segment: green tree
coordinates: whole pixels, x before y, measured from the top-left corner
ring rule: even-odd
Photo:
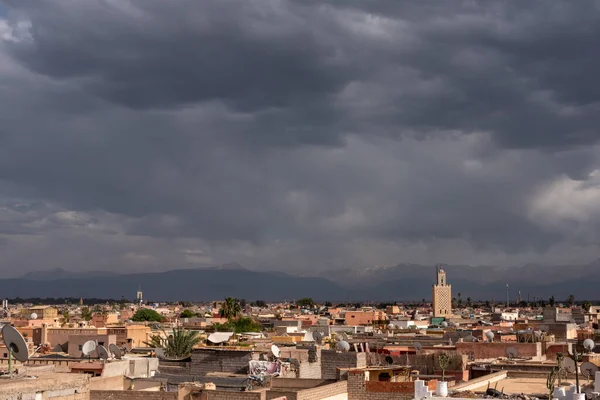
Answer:
[[[575,302],[575,298],[573,294],[570,294],[567,299],[567,305],[572,308]]]
[[[173,358],[182,358],[187,357],[191,354],[193,347],[201,341],[197,331],[190,331],[183,328],[174,328],[172,335],[167,335],[163,330],[165,338],[158,335],[153,335],[149,341],[144,343],[153,348],[164,348],[165,356]]]
[[[90,321],[92,318],[92,313],[89,307],[83,307],[81,310],[81,315],[83,320],[88,321]]]
[[[552,307],[554,306],[555,302],[555,300],[554,296],[551,296],[548,300],[548,304]]]
[[[468,307],[472,307],[472,301],[471,297],[467,297],[467,299],[466,306]]]
[[[182,311],[180,315],[180,318],[191,318],[195,316],[195,313],[192,311],[188,309],[186,309]]]
[[[457,294],[458,297],[457,304],[459,308],[462,307],[462,294],[460,293]]]
[[[61,321],[63,326],[69,323],[70,321],[70,314],[68,310],[64,310],[61,315],[62,315]]]
[[[315,303],[312,298],[303,298],[296,301],[296,305],[299,307],[312,307],[316,304]]]
[[[582,305],[584,312],[588,312],[592,306],[592,303],[588,301],[587,301],[582,304]]]
[[[143,321],[148,321],[161,322],[165,319],[159,313],[154,310],[145,308],[141,308],[136,311],[132,318],[132,321],[140,322]]]
[[[239,301],[235,298],[230,297],[226,297],[221,307],[220,312],[221,317],[229,319],[235,318],[241,315],[241,307]]]
[[[232,331],[236,333],[253,332],[261,332],[262,328],[261,324],[249,317],[241,317],[237,319],[230,321],[225,325],[230,325]]]

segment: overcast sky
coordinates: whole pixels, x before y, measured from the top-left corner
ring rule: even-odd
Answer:
[[[248,268],[293,271],[389,265],[401,262],[500,265],[586,263],[600,257],[600,51],[600,1],[316,1],[12,0],[0,5],[0,275],[8,276],[58,267],[75,270],[153,271],[237,261]]]

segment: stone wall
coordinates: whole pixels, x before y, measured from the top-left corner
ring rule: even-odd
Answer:
[[[337,368],[358,368],[367,366],[367,353],[348,352],[344,353],[339,353],[333,350],[321,350],[321,379],[339,379]]]

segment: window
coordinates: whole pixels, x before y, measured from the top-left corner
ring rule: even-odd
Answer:
[[[83,345],[79,344],[81,345],[78,345],[78,350],[81,351],[82,351]]]
[[[98,345],[104,346],[104,342],[98,342]]]

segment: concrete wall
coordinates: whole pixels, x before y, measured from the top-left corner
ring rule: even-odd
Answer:
[[[90,380],[90,390],[123,390],[124,386],[124,380],[123,376],[114,376],[110,377],[92,377]]]
[[[318,345],[314,349],[304,348],[282,348],[280,354],[280,359],[296,359],[300,364],[299,370],[294,374],[287,374],[285,378],[319,379],[322,377],[321,360],[322,360],[321,349]],[[314,350],[316,352],[311,355]]]
[[[367,353],[359,353],[355,352],[339,353],[333,350],[321,350],[321,379],[338,379],[338,368],[348,368],[367,367]]]
[[[460,342],[456,344],[456,352],[467,355],[473,360],[478,360],[495,359],[501,357],[507,357],[505,352],[508,347],[513,347],[519,351],[519,357],[532,358],[538,360],[542,358],[542,343],[505,343],[467,342]]]

